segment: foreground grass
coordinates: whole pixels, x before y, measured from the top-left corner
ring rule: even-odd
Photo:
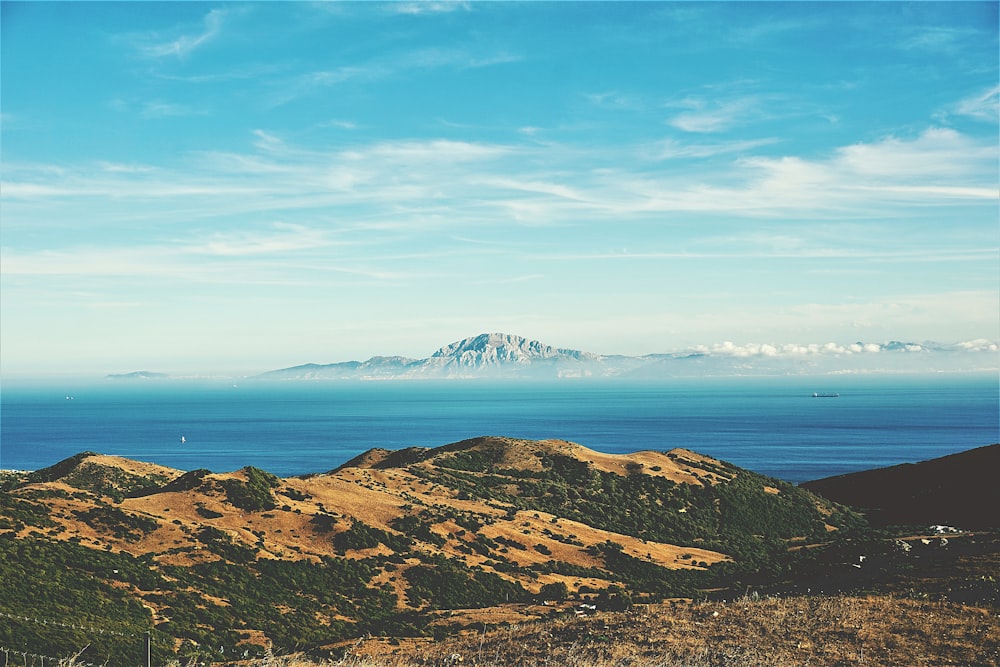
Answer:
[[[883,596],[805,596],[779,599],[745,599],[724,603],[685,603],[645,606],[623,613],[581,618],[571,617],[459,635],[441,641],[368,639],[342,648],[340,658],[317,663],[301,656],[270,658],[248,664],[271,667],[310,667],[316,665],[342,665],[346,667],[396,667],[467,664],[482,667],[707,667],[769,667],[781,665],[807,665],[821,667],[900,665],[916,666],[959,665],[970,667],[1000,665],[1000,616],[997,609]]]

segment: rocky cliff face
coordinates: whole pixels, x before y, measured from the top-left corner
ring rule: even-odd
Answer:
[[[564,358],[577,360],[600,361],[599,356],[579,351],[555,348],[535,340],[529,340],[519,336],[500,333],[485,333],[474,337],[470,337],[443,347],[432,355],[432,359],[444,359],[449,363],[464,367],[482,368],[511,364],[528,365],[535,361]]]

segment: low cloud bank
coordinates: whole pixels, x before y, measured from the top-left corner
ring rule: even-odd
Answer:
[[[952,344],[943,344],[931,342],[918,343],[893,341],[885,343],[871,343],[857,342],[845,345],[831,342],[806,344],[782,344],[778,345],[751,343],[741,345],[728,341],[707,346],[699,345],[692,348],[692,352],[711,356],[745,358],[758,357],[790,357],[845,356],[890,353],[963,352],[1000,352],[999,344],[984,338]]]

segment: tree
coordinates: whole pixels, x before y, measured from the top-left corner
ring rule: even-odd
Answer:
[[[541,588],[539,594],[540,600],[554,600],[561,601],[566,599],[569,595],[569,590],[564,581],[561,581],[544,584]]]

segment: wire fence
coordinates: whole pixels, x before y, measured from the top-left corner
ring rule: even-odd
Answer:
[[[142,631],[138,633],[128,633],[116,631],[84,624],[75,623],[71,624],[51,620],[15,615],[0,611],[0,618],[4,618],[23,622],[32,623],[47,627],[57,627],[82,631],[88,634],[115,636],[129,638],[139,638],[145,635],[146,631]]]
[[[53,667],[104,667],[79,660],[76,656],[58,658],[0,646],[0,655],[2,655],[2,667],[16,667],[20,665],[27,667],[45,667],[49,665]]]
[[[0,619],[6,619],[48,628],[56,628],[77,631],[93,637],[104,637],[128,639],[136,642],[137,650],[141,649],[146,667],[151,667],[151,633],[147,630],[132,632],[100,627],[84,623],[69,623],[48,619],[8,613],[0,610]],[[1,667],[21,666],[26,667],[44,667],[48,664],[52,667],[102,667],[79,659],[87,647],[78,650],[73,654],[62,657],[54,657],[19,648],[0,646]]]

